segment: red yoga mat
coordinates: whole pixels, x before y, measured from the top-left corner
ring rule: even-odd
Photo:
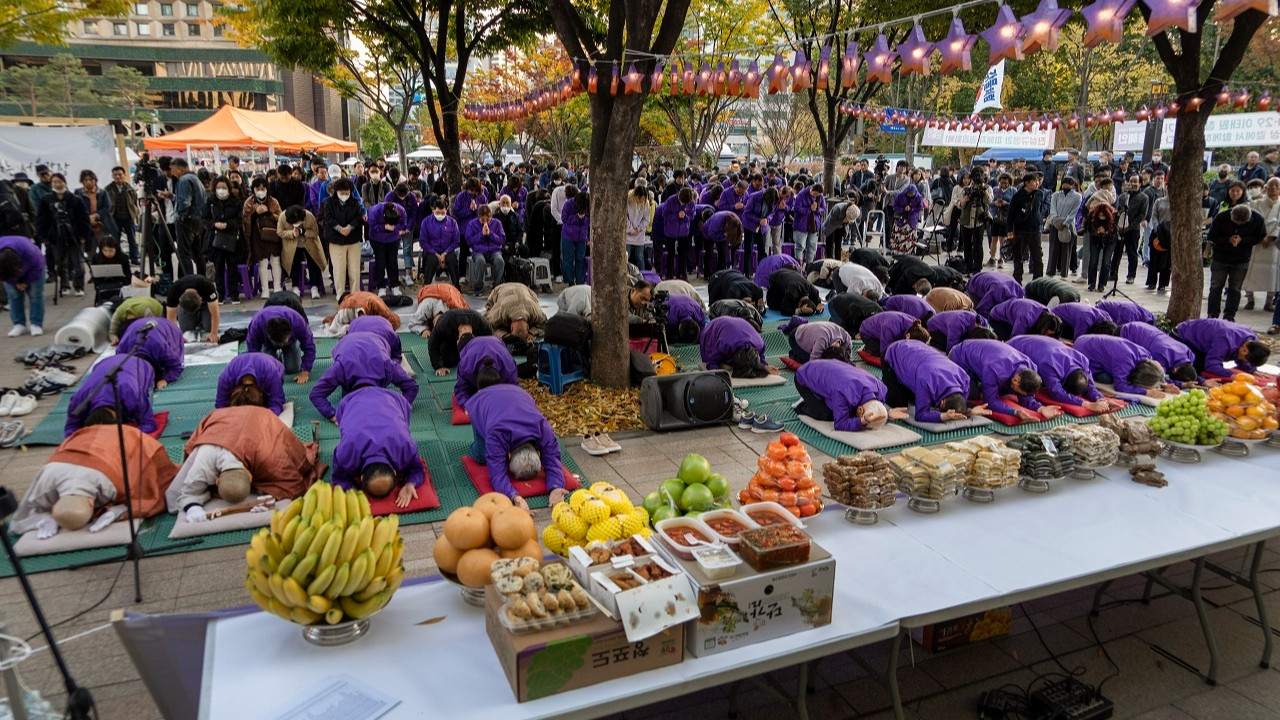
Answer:
[[[1089,410],[1079,405],[1068,404],[1052,399],[1046,391],[1042,390],[1036,395],[1036,399],[1043,404],[1050,405],[1061,408],[1065,413],[1079,418],[1090,417],[1100,414]],[[1110,404],[1113,411],[1126,406],[1125,402],[1116,398],[1102,398]]]
[[[471,424],[469,414],[457,404],[456,397],[451,397],[451,425],[467,425]]]
[[[1024,421],[1014,415],[992,411],[990,417],[991,419],[1008,426],[1015,426],[1024,424]],[[1021,409],[1027,409],[1017,403],[1015,395],[1007,395],[1000,398],[1007,404],[1013,407]],[[1035,419],[1028,422],[1041,422],[1045,419],[1037,412],[1031,411]],[[970,404],[975,406],[982,403],[970,401]]]
[[[788,356],[784,356],[780,360],[782,364],[793,371],[798,371],[802,364],[798,361]]]
[[[156,424],[156,429],[148,434],[154,439],[158,440],[166,428],[169,415],[169,411],[161,411],[153,414],[153,418]]]
[[[481,465],[469,456],[464,456],[461,461],[465,471],[474,486],[481,495],[493,492],[490,476],[487,467]],[[520,496],[526,498],[544,495],[548,493],[544,473],[540,473],[534,479],[527,481],[513,481],[512,485]],[[562,466],[565,482],[565,488],[571,491],[580,488],[576,478],[567,467]]]
[[[874,356],[861,349],[857,351],[860,358],[866,363],[878,368],[882,367],[882,358]]]
[[[417,488],[417,496],[406,508],[400,508],[395,505],[395,498],[397,490],[382,498],[370,498],[371,513],[375,516],[383,516],[391,514],[401,514],[433,509],[440,507],[440,502],[432,483],[425,461],[419,457],[424,473],[424,483]]]

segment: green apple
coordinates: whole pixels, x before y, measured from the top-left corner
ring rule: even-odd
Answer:
[[[664,504],[655,511],[652,518],[654,523],[671,518],[678,517],[680,513],[672,506]]]
[[[657,490],[646,495],[643,501],[642,505],[652,519],[657,509],[664,505],[662,498]]]
[[[721,474],[712,474],[705,483],[710,490],[717,501],[723,500],[728,498],[730,491],[730,486],[729,482],[725,476]]]
[[[685,489],[685,484],[677,478],[672,478],[662,482],[658,491],[659,499],[661,503],[665,504],[678,503]]]
[[[678,474],[678,478],[686,483],[704,483],[711,474],[709,462],[705,457],[698,454],[691,453],[685,456],[682,462]]]
[[[711,491],[704,483],[694,483],[687,486],[680,499],[680,507],[684,510],[706,511],[712,509],[714,505],[714,498]]]
[[[703,511],[693,510],[684,513],[684,517],[695,518],[703,514]]]

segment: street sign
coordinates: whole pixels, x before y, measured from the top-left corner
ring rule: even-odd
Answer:
[[[892,134],[906,134],[906,128],[904,124],[900,123],[880,123],[880,130],[885,133]]]

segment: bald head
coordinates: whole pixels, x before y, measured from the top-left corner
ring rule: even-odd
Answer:
[[[51,513],[56,523],[62,528],[69,531],[79,530],[87,525],[92,519],[94,508],[92,499],[86,496],[72,495],[65,495],[55,502]]]
[[[238,504],[246,499],[250,493],[251,487],[251,477],[247,470],[240,468],[222,471],[219,475],[216,482],[219,495],[223,500],[233,505]]]

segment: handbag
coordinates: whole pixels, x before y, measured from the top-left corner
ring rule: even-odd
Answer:
[[[237,249],[238,241],[238,236],[235,232],[219,231],[215,231],[213,236],[212,245],[213,248],[224,252],[233,252]]]

